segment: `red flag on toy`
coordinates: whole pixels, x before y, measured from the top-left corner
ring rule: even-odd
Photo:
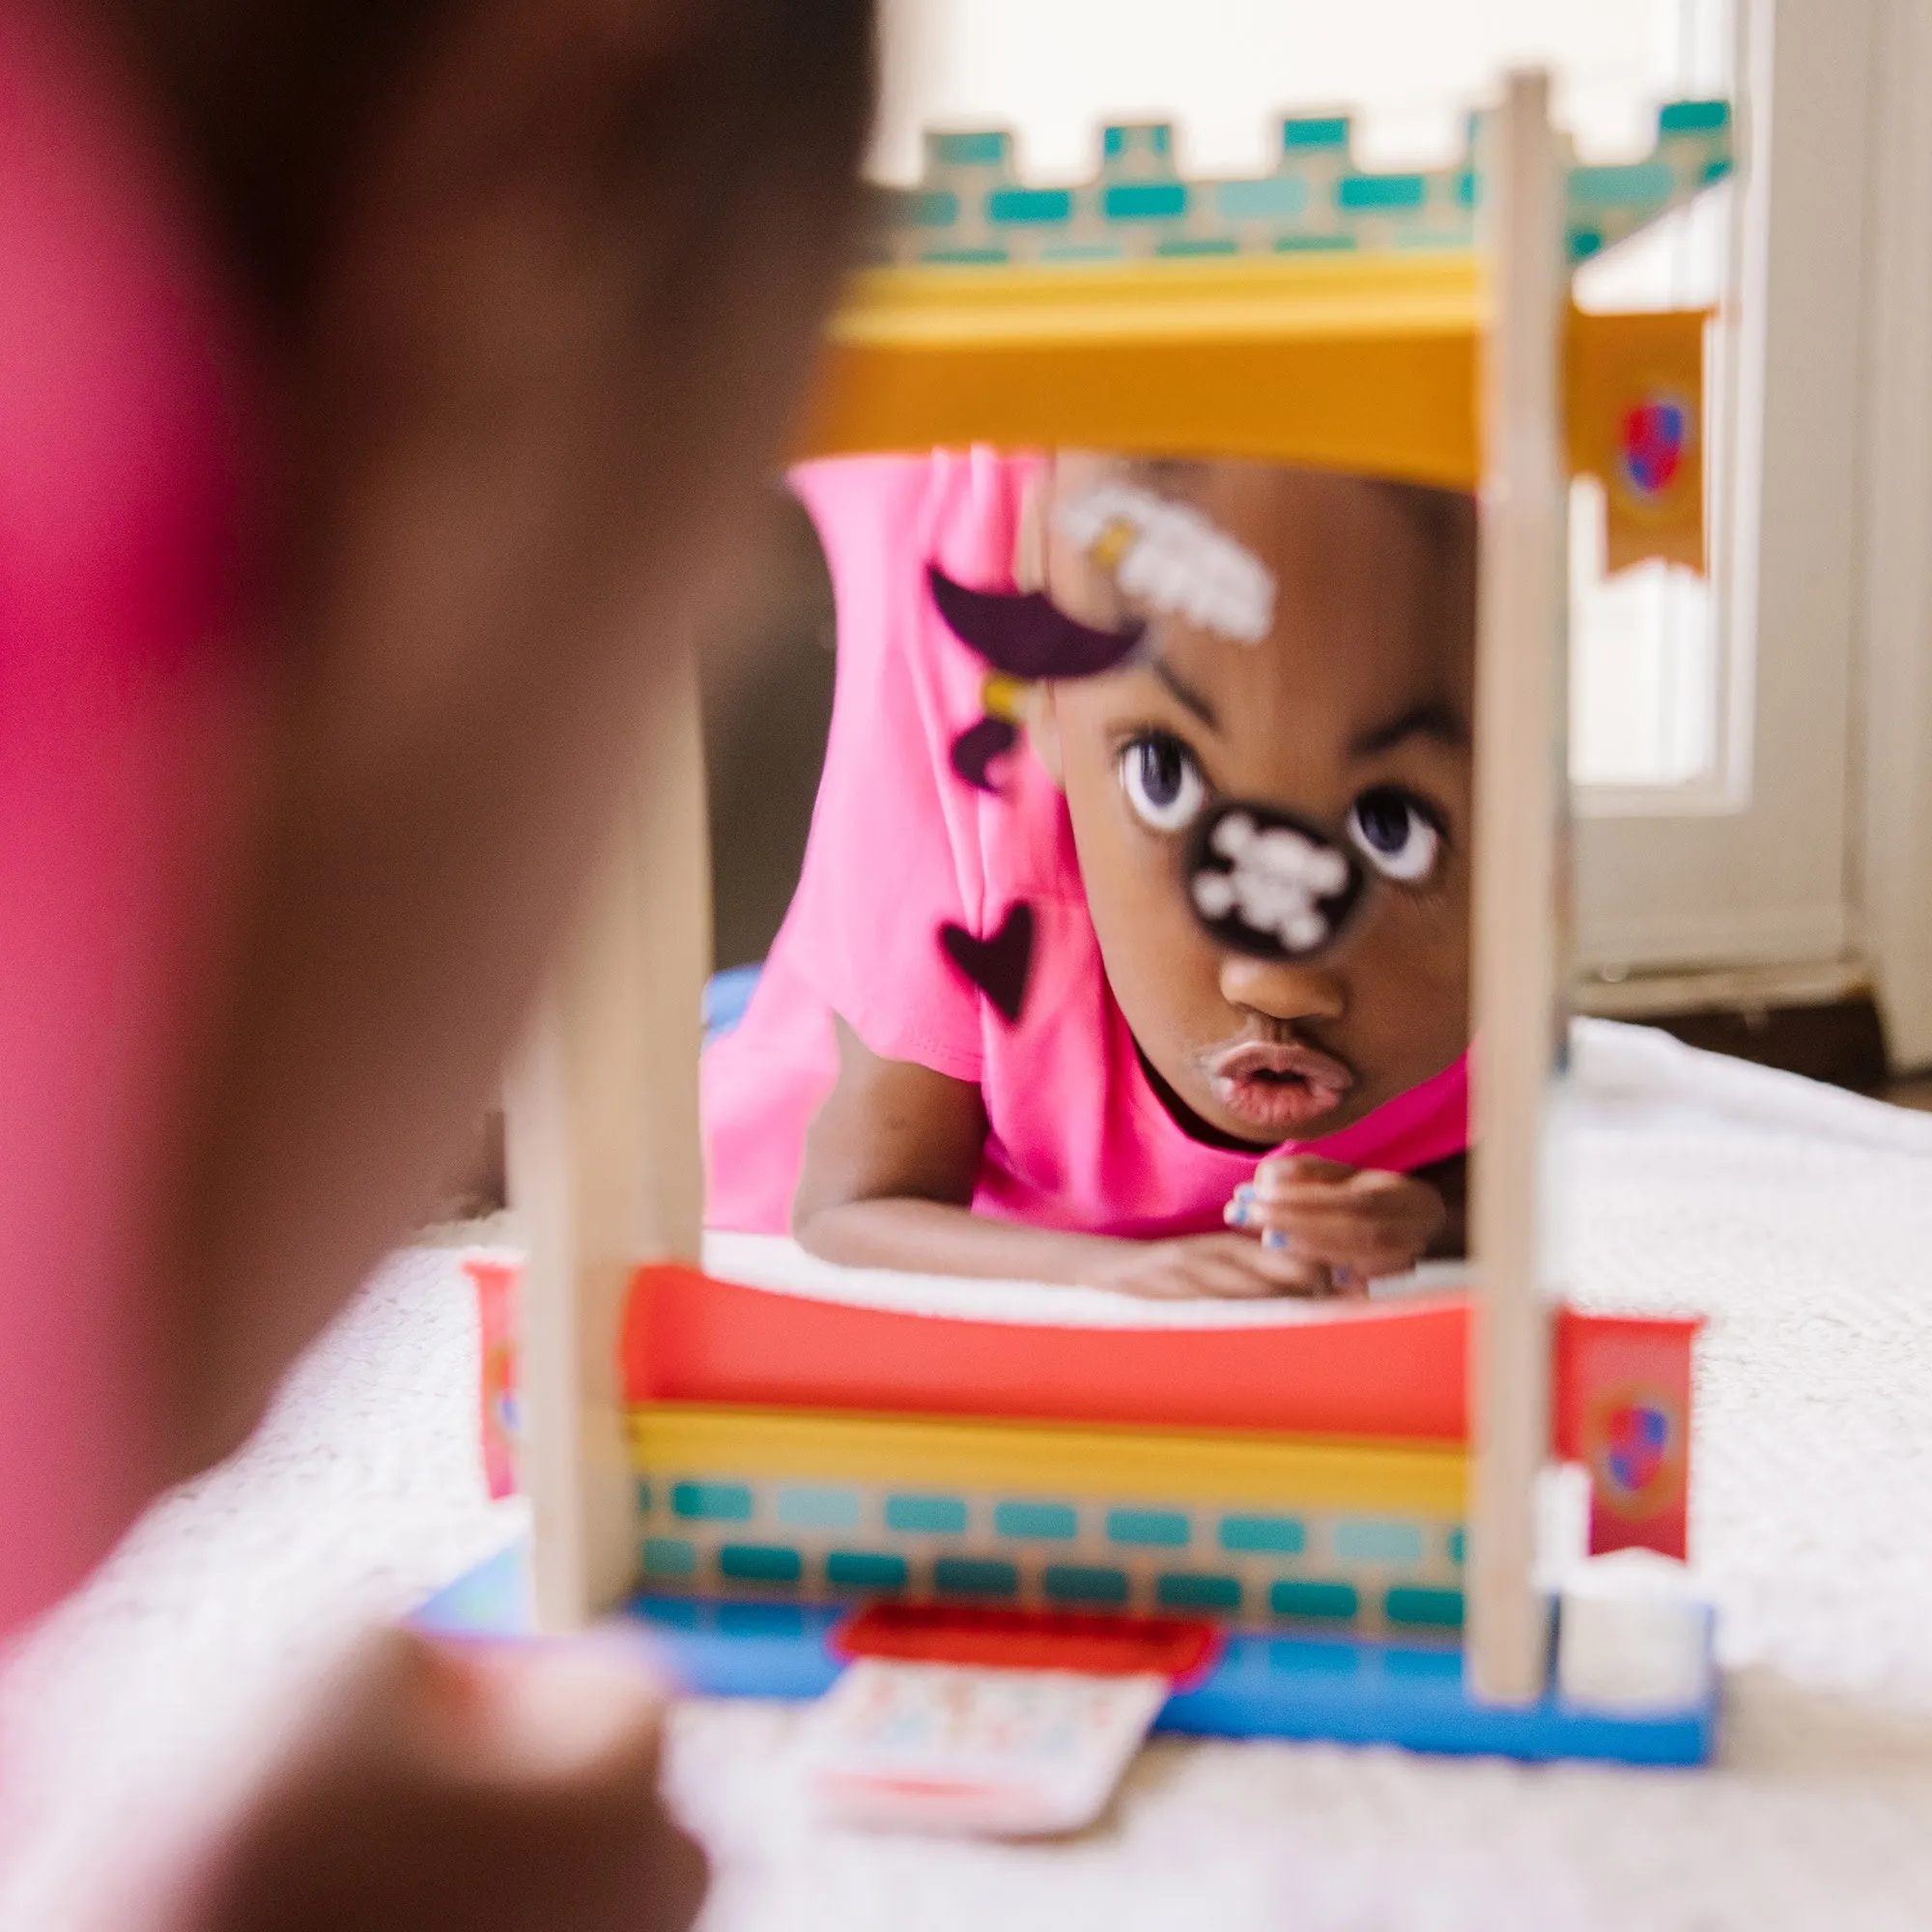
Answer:
[[[1555,1446],[1558,1456],[1584,1464],[1591,1480],[1590,1553],[1642,1547],[1681,1560],[1688,1556],[1688,1486],[1691,1388],[1691,1343],[1702,1322],[1700,1318],[1595,1317],[1565,1308],[1556,1319]]]

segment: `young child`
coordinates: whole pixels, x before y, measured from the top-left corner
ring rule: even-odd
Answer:
[[[1353,1293],[1433,1252],[1459,1252],[1466,1098],[1474,512],[1467,497],[1363,479],[1232,463],[1135,464],[1067,453],[1044,462],[974,453],[823,462],[795,476],[827,550],[839,611],[838,685],[825,770],[799,890],[742,1024],[706,1053],[704,1094],[713,1227],[795,1234],[812,1253],[849,1264],[1097,1285],[1155,1295]],[[1345,855],[1361,895],[1332,946],[1310,952],[1229,944],[1193,896],[1189,836],[1221,800],[1286,816]],[[955,771],[952,746],[982,711],[988,667],[941,615],[927,567],[973,590],[1042,589],[1054,609],[1094,634],[1145,630],[1114,668],[1033,688],[1025,743],[993,766],[990,792]],[[1093,536],[1096,501],[1138,503],[1198,534],[1236,591],[1230,615],[1178,565],[1134,569],[1131,525]]]

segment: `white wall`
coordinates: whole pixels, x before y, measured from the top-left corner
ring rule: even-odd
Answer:
[[[1873,968],[1894,1064],[1909,1069],[1932,1065],[1932,9],[1922,0],[1886,0],[1876,39],[1872,293],[1867,352],[1862,640],[1861,838],[1857,846],[1863,950]]]
[[[1588,152],[1607,158],[1643,152],[1650,142],[1657,73],[1679,71],[1680,0],[884,0],[888,81],[871,170],[883,179],[906,181],[916,174],[921,125],[1010,125],[1020,129],[1023,170],[1041,180],[1079,178],[1094,171],[1098,124],[1141,115],[1179,123],[1184,171],[1238,171],[1262,167],[1270,118],[1293,105],[1355,108],[1362,153],[1371,165],[1434,162],[1461,149],[1463,105],[1490,97],[1505,66],[1541,63],[1555,70],[1554,114]]]

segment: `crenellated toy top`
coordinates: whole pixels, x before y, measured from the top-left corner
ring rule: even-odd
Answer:
[[[1372,173],[1354,164],[1347,114],[1289,117],[1280,124],[1274,171],[1250,179],[1185,180],[1176,169],[1172,127],[1164,123],[1116,124],[1104,128],[1099,174],[1088,185],[1031,186],[1018,174],[1013,136],[1005,130],[926,133],[924,177],[915,188],[883,192],[867,260],[872,266],[1039,264],[1396,249],[1466,250],[1473,247],[1486,115],[1469,116],[1463,156],[1442,169]],[[1729,104],[1721,99],[1689,99],[1662,106],[1653,150],[1641,161],[1568,167],[1565,239],[1573,266],[1622,241],[1731,172],[1733,138]]]

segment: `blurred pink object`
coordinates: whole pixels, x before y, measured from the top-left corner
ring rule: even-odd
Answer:
[[[76,27],[77,9],[0,0],[0,1634],[47,1605],[99,1558],[162,1472],[160,1245],[194,1037],[205,1027],[234,887],[253,700],[236,638],[242,469],[233,319],[176,199],[163,156],[115,67]]]

